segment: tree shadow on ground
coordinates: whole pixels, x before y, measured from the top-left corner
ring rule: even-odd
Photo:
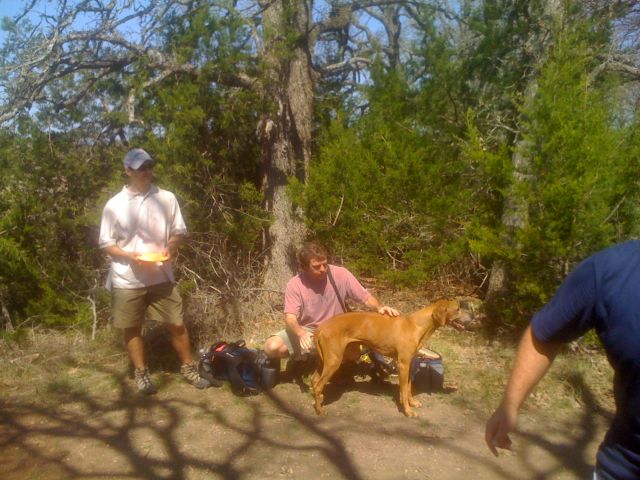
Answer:
[[[385,396],[394,400],[398,407],[398,411],[401,412],[399,401],[399,387],[397,381],[393,382],[389,376],[382,378],[372,373],[372,366],[364,364],[358,364],[345,367],[344,365],[337,371],[326,385],[323,391],[324,398],[323,405],[328,406],[339,400],[347,392],[356,391],[366,395]],[[288,362],[286,370],[280,374],[280,383],[296,383],[302,393],[310,392],[310,376],[315,370],[317,360],[313,359],[302,362]],[[445,387],[438,389],[432,389],[421,391],[414,387],[413,394],[418,395],[422,393],[436,393],[447,394],[454,393],[458,389],[450,387]]]
[[[583,380],[582,374],[575,374],[566,380],[580,391],[584,406],[577,422],[573,418],[550,425],[542,421],[535,420],[536,431],[520,430],[512,434],[514,442],[514,453],[501,451],[500,458],[490,461],[483,453],[479,453],[463,446],[458,442],[458,438],[446,438],[430,436],[403,429],[392,430],[388,433],[394,436],[401,435],[415,442],[428,442],[433,446],[445,449],[474,464],[481,465],[490,473],[490,477],[483,478],[509,479],[516,478],[541,480],[545,479],[566,478],[586,479],[591,478],[595,463],[595,456],[592,452],[593,441],[601,441],[596,436],[602,429],[602,423],[608,424],[613,417],[612,413],[603,409]],[[505,460],[517,458],[518,462],[517,473],[504,470],[502,464]],[[484,437],[476,440],[484,445]]]
[[[38,405],[26,402],[4,402],[0,415],[0,449],[11,448],[14,452],[14,461],[0,463],[0,473],[3,478],[36,478],[31,469],[37,466],[41,478],[56,478],[75,479],[91,477],[186,479],[188,471],[198,470],[220,478],[237,479],[251,473],[257,467],[250,464],[239,466],[237,460],[258,442],[285,451],[291,450],[290,439],[276,440],[265,434],[264,416],[259,405],[252,405],[252,420],[248,425],[226,415],[223,409],[201,402],[173,398],[169,400],[154,396],[142,397],[133,392],[125,374],[104,370],[116,384],[118,389],[117,398],[105,399],[98,392],[91,394],[77,390],[71,393],[60,393],[60,386],[49,386],[52,396],[50,405]],[[265,396],[283,413],[304,423],[313,435],[321,440],[320,452],[345,478],[358,479],[363,478],[351,461],[340,439],[316,426],[276,395],[267,392]],[[236,440],[232,449],[224,449],[213,439],[201,439],[211,450],[212,455],[193,455],[182,444],[181,436],[177,432],[188,416],[207,417],[220,426],[240,434],[240,441]],[[74,446],[92,442],[104,450],[100,456],[108,455],[102,465],[90,467],[72,461],[66,453],[73,442]],[[142,432],[153,439],[164,453],[160,458],[151,456],[145,446],[148,440],[136,439],[135,432]],[[109,457],[121,459],[115,466]],[[61,446],[60,441],[69,442],[69,446]],[[224,450],[228,450],[225,455],[218,455]]]
[[[413,449],[427,446],[444,449],[464,458],[473,465],[492,473],[482,478],[515,478],[482,451],[470,451],[458,435],[436,435],[432,424],[410,420],[398,415],[390,421],[353,419],[349,416],[330,419],[316,417],[309,405],[299,406],[300,398],[286,397],[276,389],[248,399],[236,398],[226,389],[211,389],[203,393],[190,390],[182,394],[168,383],[158,396],[142,397],[135,395],[125,374],[103,367],[99,372],[110,381],[109,396],[99,389],[67,389],[49,384],[50,402],[44,405],[14,400],[3,401],[0,415],[0,476],[7,478],[81,479],[86,478],[220,478],[229,479],[270,477],[263,469],[269,463],[272,476],[287,475],[287,471],[273,472],[274,457],[306,458],[304,466],[296,465],[301,475],[315,478],[319,468],[331,472],[334,478],[358,479],[371,478],[352,453],[353,435],[372,436],[386,443],[407,442]],[[592,395],[586,386],[581,385],[586,408],[575,441],[550,441],[545,432],[520,434],[528,446],[522,450],[525,471],[520,478],[550,478],[560,469],[573,471],[578,478],[585,478],[594,461],[586,456],[586,447],[593,439],[596,429]],[[532,448],[542,448],[558,461],[560,466],[553,470],[542,471],[533,459]],[[369,395],[391,386],[362,385],[362,392]],[[274,420],[286,419],[286,428],[275,431]],[[576,426],[559,425],[555,428],[576,430]],[[404,462],[404,458],[394,458],[394,462]],[[90,453],[99,460],[90,461]]]
[[[340,400],[346,392],[358,392],[365,395],[384,396],[393,400],[398,408],[398,412],[402,413],[399,401],[399,388],[398,384],[387,380],[363,379],[354,379],[346,381],[342,380],[336,382],[331,381],[326,385],[323,393],[324,397],[323,405],[328,406]],[[412,391],[414,396],[424,393],[435,393],[447,395],[455,392],[458,389],[447,387],[439,390],[419,391],[415,389]]]
[[[77,391],[66,395],[52,395],[52,404],[44,405],[9,402],[0,411],[0,448],[10,447],[23,453],[22,459],[10,465],[6,461],[0,470],[3,477],[36,478],[35,474],[29,473],[30,467],[38,466],[38,478],[65,478],[72,479],[92,477],[125,478],[164,478],[179,479],[184,478],[187,467],[203,469],[219,474],[223,478],[238,478],[239,474],[228,463],[196,458],[181,448],[175,437],[176,429],[183,421],[183,409],[194,408],[201,414],[214,415],[212,411],[201,405],[184,400],[163,400],[156,396],[138,396],[129,385],[124,374],[104,370],[116,384],[119,392],[116,398],[104,399],[100,393],[90,394]],[[60,442],[73,441],[74,445],[82,445],[88,442],[98,443],[100,447],[107,450],[110,458],[106,457],[102,466],[96,465],[89,471],[80,463],[70,460],[67,454],[58,452],[50,446],[59,446]],[[164,453],[163,458],[150,458],[143,445],[137,443],[133,431],[145,431],[160,443]],[[112,457],[123,460],[114,466]],[[69,450],[65,445],[61,451]],[[26,474],[21,477],[21,470]]]

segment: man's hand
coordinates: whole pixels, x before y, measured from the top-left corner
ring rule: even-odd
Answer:
[[[112,257],[120,257],[128,260],[133,263],[140,264],[140,260],[138,259],[139,253],[135,252],[130,252],[126,251],[115,245],[111,245],[103,249],[104,252]]]
[[[393,317],[398,316],[400,315],[399,311],[391,307],[385,305],[383,306],[382,306],[377,310],[380,314],[384,315],[388,315]]]
[[[501,405],[487,422],[485,430],[485,440],[488,447],[495,456],[498,456],[497,448],[511,450],[512,442],[508,434],[515,429],[517,421],[517,410],[508,408]]]
[[[166,249],[166,253],[170,258],[174,258],[177,256],[178,248],[184,241],[184,235],[172,235],[169,240]]]
[[[365,306],[371,310],[371,311],[375,311],[382,315],[386,315],[394,317],[400,315],[399,311],[391,307],[381,304],[374,296],[370,296],[365,303]]]
[[[503,399],[499,407],[487,423],[485,431],[485,440],[490,450],[497,456],[497,448],[511,449],[511,441],[508,434],[515,429],[518,415],[518,409],[522,404],[529,393],[544,375],[550,366],[561,346],[560,342],[553,342],[549,343],[541,342],[534,337],[531,325],[525,331],[521,340],[516,357],[515,364],[508,382]]]
[[[308,351],[312,348],[313,344],[313,334],[307,330],[303,330],[303,334],[299,336],[300,345],[303,352]]]

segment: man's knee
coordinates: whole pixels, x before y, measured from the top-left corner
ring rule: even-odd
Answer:
[[[123,332],[126,343],[130,340],[138,337],[142,337],[142,330],[141,326],[135,326],[133,327],[128,327],[123,329]]]
[[[282,339],[279,336],[275,335],[270,337],[266,340],[263,348],[265,352],[269,358],[285,358],[288,354],[288,350]]]
[[[169,329],[172,336],[176,337],[180,337],[188,334],[186,327],[182,324],[180,325],[169,325]]]

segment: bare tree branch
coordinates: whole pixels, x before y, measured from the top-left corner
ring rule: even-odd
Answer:
[[[4,47],[3,62],[0,68],[0,96],[5,97],[0,107],[0,124],[9,122],[20,112],[29,112],[33,106],[48,105],[57,110],[68,108],[89,99],[99,86],[109,79],[123,94],[115,95],[106,102],[113,110],[125,112],[128,124],[141,124],[134,111],[139,101],[154,86],[180,75],[206,75],[213,82],[226,87],[249,89],[260,92],[263,84],[256,77],[259,71],[250,71],[240,64],[235,71],[220,68],[213,62],[207,62],[206,70],[192,59],[179,58],[176,53],[165,49],[162,38],[173,14],[185,18],[203,8],[218,12],[222,18],[238,18],[246,28],[245,42],[256,55],[252,60],[257,66],[264,47],[262,16],[271,3],[267,1],[246,2],[239,10],[235,1],[226,6],[201,0],[160,0],[152,2],[139,2],[135,0],[78,0],[59,3],[54,11],[42,0],[32,0],[23,12],[14,18],[15,29]],[[307,40],[314,69],[322,76],[341,77],[345,84],[362,78],[359,73],[370,67],[375,56],[383,56],[389,65],[398,65],[402,56],[408,57],[411,51],[401,43],[401,16],[415,20],[423,18],[429,9],[445,9],[423,1],[399,0],[357,1],[328,0],[321,15],[308,15],[302,30]],[[63,81],[75,81],[76,89],[64,88]],[[33,17],[39,5],[44,9],[37,17]],[[308,0],[303,3],[311,8],[313,2]]]
[[[24,11],[14,19],[16,30],[9,40],[17,47],[5,55],[5,61],[0,71],[0,86],[7,101],[0,108],[0,124],[9,121],[19,113],[38,103],[50,103],[58,109],[70,107],[88,97],[98,81],[110,76],[118,77],[123,86],[135,81],[135,77],[126,74],[128,68],[142,61],[145,66],[153,72],[151,78],[140,85],[133,84],[128,87],[129,93],[121,102],[121,107],[127,111],[129,120],[135,122],[134,106],[136,94],[176,74],[200,74],[200,69],[196,65],[179,61],[171,52],[161,51],[153,46],[151,39],[158,35],[161,19],[167,16],[172,9],[181,8],[185,15],[200,6],[198,1],[168,0],[160,5],[156,2],[149,2],[142,8],[132,1],[121,3],[102,0],[82,1],[75,5],[61,4],[55,14],[43,14],[41,18],[48,26],[49,32],[42,31],[42,23],[27,31],[26,36],[20,33],[18,24],[33,10],[39,0],[34,0]],[[54,98],[51,88],[60,80],[77,75],[83,72],[90,74],[77,79],[79,84],[75,92],[66,92],[62,98]],[[245,74],[234,76],[227,73],[218,76],[218,80],[233,85],[251,86],[252,82],[249,76]],[[82,15],[92,15],[91,28],[78,28],[78,18]],[[139,37],[126,33],[127,29],[140,31]]]

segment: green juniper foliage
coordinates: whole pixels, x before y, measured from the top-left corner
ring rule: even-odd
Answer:
[[[373,84],[366,92],[370,110],[362,118],[349,122],[345,114],[337,118],[322,137],[320,151],[301,199],[310,226],[315,234],[329,244],[357,270],[386,278],[404,285],[417,285],[424,282],[435,272],[435,268],[456,263],[464,255],[465,245],[462,224],[469,209],[460,207],[467,204],[471,193],[465,184],[465,168],[449,149],[443,149],[422,124],[416,112],[416,95],[399,72],[385,73],[379,70],[373,76]]]
[[[506,321],[520,322],[549,299],[561,281],[579,261],[595,251],[628,237],[633,231],[637,199],[637,172],[638,160],[633,154],[633,125],[621,123],[616,117],[620,100],[615,94],[615,84],[608,78],[594,82],[590,75],[597,62],[597,49],[589,41],[590,31],[578,27],[571,31],[562,32],[541,71],[533,104],[519,112],[528,141],[526,154],[532,159],[526,180],[518,187],[520,197],[529,199],[528,224],[517,232],[515,245],[504,241],[505,237],[499,228],[495,228],[495,218],[486,223],[476,222],[473,229],[472,249],[486,258],[503,259],[511,273],[512,293],[503,307]],[[498,192],[504,191],[504,177],[493,175],[495,165],[504,164],[504,159],[495,162],[494,153],[487,152],[478,143],[472,126],[465,154],[471,159],[477,159],[490,184]]]
[[[86,298],[94,288],[102,261],[96,249],[96,229],[99,218],[96,214],[94,203],[98,194],[101,178],[112,169],[106,162],[101,162],[97,150],[92,154],[82,140],[69,135],[46,134],[33,125],[27,125],[19,135],[5,132],[0,143],[0,155],[3,159],[0,169],[4,183],[0,191],[0,299],[17,324],[28,317],[46,325],[90,324],[89,303]]]

